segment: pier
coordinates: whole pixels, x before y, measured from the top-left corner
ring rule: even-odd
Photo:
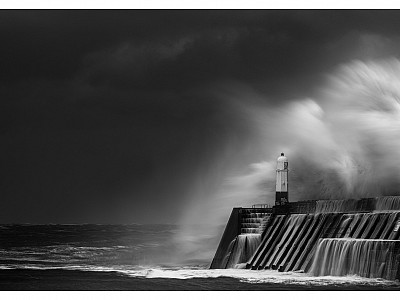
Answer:
[[[245,268],[254,270],[271,269],[283,272],[294,271],[307,272],[316,276],[329,275],[337,276],[341,275],[357,275],[365,277],[378,277],[392,280],[400,278],[399,268],[400,254],[400,196],[337,200],[314,200],[288,203],[271,207],[233,208],[222,238],[210,267],[214,269],[237,268]]]

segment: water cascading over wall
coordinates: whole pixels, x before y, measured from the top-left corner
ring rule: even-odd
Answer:
[[[261,235],[257,233],[252,233],[250,234],[241,234],[236,237],[231,243],[228,250],[228,254],[226,260],[226,268],[245,268],[247,262],[251,257],[259,245],[261,239]]]
[[[397,279],[399,264],[399,256],[400,240],[366,239],[328,239],[320,239],[318,245],[313,261],[310,273],[315,276],[334,275],[332,276],[359,275],[363,277]]]
[[[265,229],[271,218],[271,214],[272,210],[268,208],[234,208],[229,219],[216,253],[210,267],[212,269],[219,269],[245,267],[245,263],[250,259],[254,252],[258,247],[261,240],[261,234]]]
[[[260,231],[259,245],[247,261],[246,267],[253,270],[266,269],[275,269],[281,271],[301,271],[310,272],[317,276],[326,275],[347,275],[354,274],[366,277],[382,277],[388,279],[399,278],[399,265],[400,249],[399,245],[400,231],[400,197],[379,197],[377,198],[343,200],[339,201],[329,200],[300,203],[290,203],[285,214],[276,209],[264,223],[265,229]],[[230,250],[225,252],[225,256],[240,257],[235,264],[224,261],[225,264],[211,266],[211,268],[231,268],[241,264],[249,255],[249,247],[245,255],[241,256],[236,251],[240,251],[243,247],[234,248],[232,243]],[[357,251],[368,253],[361,257],[356,256]],[[313,209],[308,213],[304,213],[305,207]],[[295,213],[298,209],[302,213]],[[366,264],[369,268],[364,268]]]

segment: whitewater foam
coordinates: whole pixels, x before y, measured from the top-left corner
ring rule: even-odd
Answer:
[[[400,286],[399,281],[393,281],[377,278],[366,278],[358,276],[325,276],[315,277],[307,273],[295,272],[280,272],[273,270],[261,270],[257,271],[242,269],[213,269],[215,270],[188,267],[172,268],[163,268],[144,266],[139,266],[134,269],[129,266],[103,267],[99,266],[78,265],[57,267],[30,265],[21,266],[9,265],[1,265],[0,269],[6,270],[17,269],[44,270],[66,270],[79,271],[102,272],[114,272],[123,275],[135,278],[145,278],[176,279],[185,280],[197,278],[214,278],[225,277],[238,279],[242,282],[255,284],[266,283],[290,285],[312,285],[316,286],[339,285],[349,285],[353,284],[375,286]]]

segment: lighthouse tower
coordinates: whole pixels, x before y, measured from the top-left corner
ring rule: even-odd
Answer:
[[[275,205],[283,205],[288,202],[288,161],[287,157],[284,156],[284,153],[281,153],[281,156],[277,158],[276,180],[276,196]]]

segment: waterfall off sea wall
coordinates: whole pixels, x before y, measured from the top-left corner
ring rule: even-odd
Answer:
[[[230,242],[221,243],[218,249],[220,258],[215,256],[210,268],[230,268],[245,267],[252,270],[271,269],[285,272],[290,271],[303,271],[318,276],[358,275],[364,277],[376,277],[388,279],[399,279],[400,241],[400,196],[361,199],[308,201],[292,203],[287,205],[270,209],[251,211],[251,209],[238,208],[236,217],[232,216],[228,223],[236,225],[235,234],[224,238]],[[245,234],[250,232],[254,234],[259,233],[259,239],[251,242],[253,247],[245,246],[249,241]]]
[[[240,234],[236,239],[231,242],[230,249],[231,249],[228,253],[226,265],[226,268],[240,268],[241,266],[240,264],[246,263],[250,258],[259,245],[261,238],[261,234]]]
[[[238,264],[246,263],[251,257],[258,247],[261,240],[261,234],[269,223],[271,219],[271,209],[266,209],[254,208],[250,209],[240,208],[234,208],[232,212],[216,253],[210,267],[212,269],[222,269],[239,267]]]
[[[334,276],[357,275],[364,277],[392,279],[396,279],[399,263],[398,257],[400,250],[400,240],[352,239],[328,239],[319,239],[318,245],[311,269],[310,273],[316,276],[332,275]]]

